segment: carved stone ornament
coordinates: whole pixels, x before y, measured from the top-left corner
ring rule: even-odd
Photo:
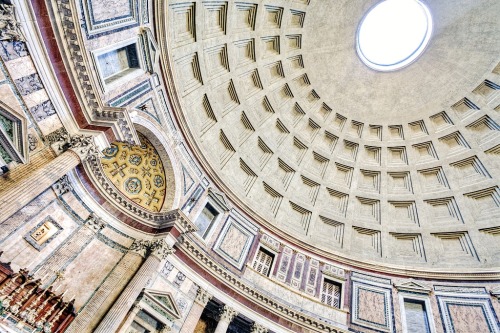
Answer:
[[[100,153],[94,142],[93,136],[89,135],[82,135],[80,134],[71,136],[65,129],[60,129],[53,132],[46,136],[46,138],[50,144],[55,146],[54,148],[60,153],[64,152],[69,149],[73,150],[73,151],[79,155],[83,161],[91,156],[99,156]]]
[[[144,240],[136,239],[129,249],[138,253],[144,256],[153,255],[157,257],[162,260],[167,258],[168,255],[172,254],[176,251],[166,243],[164,239],[150,240]]]
[[[252,333],[267,333],[268,331],[268,330],[265,326],[255,323],[252,325],[251,332]]]
[[[161,333],[165,333],[172,332],[172,331],[171,327],[170,327],[166,325],[164,325],[164,327],[158,332]]]
[[[212,299],[213,296],[205,290],[200,287],[199,287],[196,295],[195,302],[203,306],[206,306],[208,302]]]
[[[55,192],[57,196],[61,196],[68,192],[73,190],[73,188],[70,181],[68,176],[66,174],[62,177],[52,185],[52,187]]]
[[[219,314],[220,318],[219,320],[222,321],[228,322],[230,323],[238,314],[238,312],[232,308],[226,305],[224,305]]]
[[[85,222],[85,225],[96,233],[103,229],[104,229],[105,225],[105,221],[104,223],[101,218],[92,213],[87,219]]]
[[[0,4],[0,41],[26,41],[21,31],[20,24],[17,22],[14,11],[14,6],[6,4]]]

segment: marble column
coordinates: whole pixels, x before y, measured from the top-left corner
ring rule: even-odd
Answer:
[[[268,333],[268,329],[264,326],[256,323],[254,323],[251,328],[251,333]]]
[[[205,307],[209,301],[213,297],[207,291],[201,288],[198,288],[197,293],[195,300],[185,321],[179,333],[193,333]]]
[[[216,333],[226,333],[230,323],[238,314],[234,309],[226,305],[221,309],[219,321],[215,332]]]
[[[163,239],[152,241],[137,241],[132,245],[131,249],[137,251],[142,252],[146,258],[138,270],[109,310],[93,333],[104,333],[117,332],[131,307],[138,297],[141,292],[146,286],[149,280],[159,268],[161,260],[166,258],[169,254],[173,253],[173,249],[167,245]]]
[[[122,325],[120,331],[119,329],[119,333],[125,333],[128,331],[127,330],[132,323],[137,314],[143,309],[137,304],[135,304],[130,310],[128,314],[127,315],[125,322]]]
[[[63,153],[48,163],[38,166],[23,168],[20,175],[16,175],[16,182],[9,181],[9,177],[0,181],[0,221],[3,221],[25,206],[57,181],[80,164],[82,160],[90,154],[96,154],[97,150],[94,144],[92,136],[75,135],[71,137],[67,134],[56,138],[57,151]],[[14,168],[12,173],[16,172]]]
[[[48,163],[35,170],[27,170],[26,174],[12,186],[6,188],[6,190],[0,189],[0,221],[3,221],[22,208],[43,192],[59,179],[76,167],[81,161],[79,155],[70,149]]]

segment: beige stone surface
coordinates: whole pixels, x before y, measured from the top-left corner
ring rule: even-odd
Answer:
[[[115,250],[98,240],[94,239],[87,245],[74,261],[71,262],[65,270],[65,276],[71,277],[71,279],[66,279],[61,282],[60,290],[67,291],[67,296],[76,298],[75,306],[78,310],[87,301],[94,291],[105,279],[105,278],[118,261],[122,255],[119,251]],[[74,281],[80,281],[76,285]],[[98,252],[98,258],[95,257]]]

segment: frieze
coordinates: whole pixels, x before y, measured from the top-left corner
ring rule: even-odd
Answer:
[[[433,287],[436,292],[461,293],[472,294],[487,294],[486,289],[483,287],[479,287],[457,286],[451,286],[437,285]]]
[[[280,243],[279,241],[272,237],[267,234],[263,234],[260,240],[260,242],[266,245],[271,249],[277,252],[279,251]]]
[[[279,302],[274,298],[263,293],[248,285],[240,278],[236,276],[226,269],[205,255],[204,251],[193,243],[188,237],[181,235],[179,238],[179,247],[184,250],[186,254],[190,255],[197,262],[207,271],[218,277],[220,281],[228,284],[236,291],[263,307],[289,321],[309,328],[313,330],[334,333],[346,333],[348,332],[335,326],[310,316]]]
[[[337,278],[344,280],[347,278],[346,273],[346,271],[342,268],[333,265],[327,264],[325,264],[322,271],[323,274],[329,276]]]

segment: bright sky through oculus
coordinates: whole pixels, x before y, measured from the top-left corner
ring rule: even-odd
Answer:
[[[370,10],[363,19],[358,30],[357,41],[357,50],[360,57],[366,65],[374,69],[382,71],[389,71],[399,69],[413,62],[424,50],[431,37],[432,29],[432,19],[428,9],[422,2],[415,0],[386,0],[381,2]]]

